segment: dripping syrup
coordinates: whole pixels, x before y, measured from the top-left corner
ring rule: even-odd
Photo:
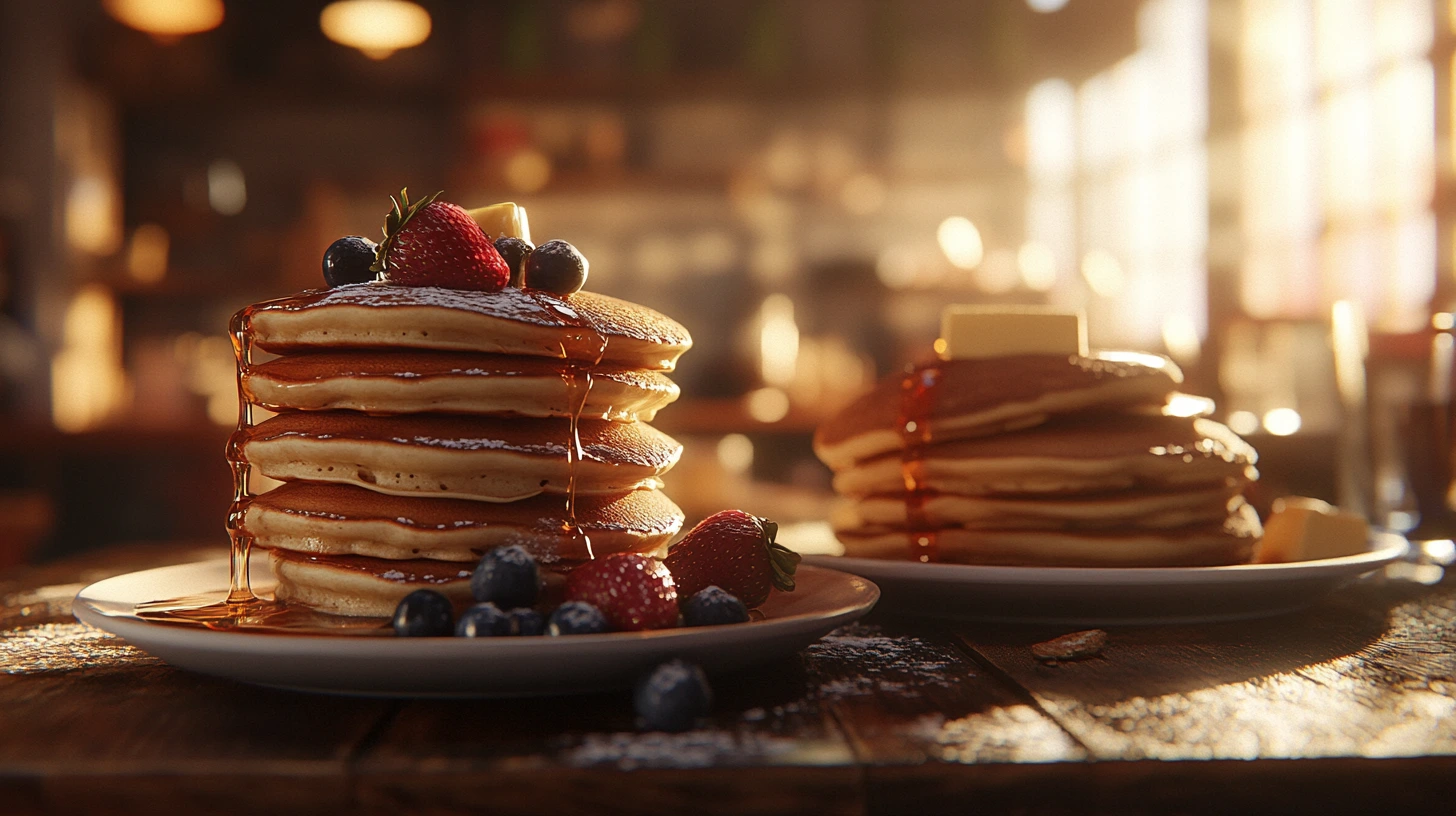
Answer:
[[[251,585],[249,563],[253,542],[244,525],[244,519],[253,498],[250,482],[251,467],[242,454],[242,446],[254,422],[253,407],[243,384],[253,362],[253,333],[250,320],[258,307],[248,306],[236,313],[230,321],[230,334],[237,366],[238,423],[226,445],[226,459],[232,472],[233,494],[225,524],[230,543],[229,586],[226,596],[196,595],[137,604],[133,612],[140,618],[154,622],[202,627],[215,630],[245,630],[250,632],[299,634],[315,631],[329,634],[366,635],[389,634],[389,629],[380,620],[332,615],[301,606],[292,606],[255,594]]]
[[[580,439],[580,421],[592,388],[592,370],[600,363],[606,352],[607,340],[590,322],[564,302],[535,290],[525,289],[539,305],[561,318],[571,329],[557,347],[563,363],[561,374],[568,396],[568,438],[566,442],[568,476],[564,515],[561,530],[571,542],[585,550],[589,561],[595,558],[591,537],[579,527],[576,515],[577,475],[584,453]]]
[[[908,367],[902,382],[897,429],[901,437],[901,473],[905,496],[910,559],[929,564],[939,560],[937,531],[931,528],[923,508],[929,491],[926,485],[922,448],[932,442],[930,416],[934,393],[940,382],[942,372],[936,364]]]

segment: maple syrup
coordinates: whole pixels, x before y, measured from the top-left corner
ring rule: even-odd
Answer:
[[[941,371],[938,365],[909,366],[902,381],[897,429],[901,437],[901,474],[905,492],[906,524],[911,559],[926,563],[939,560],[937,530],[931,529],[923,507],[929,492],[925,482],[922,448],[932,442],[930,416],[934,394],[941,381]]]
[[[580,440],[579,423],[592,388],[592,370],[604,357],[608,341],[587,319],[564,302],[538,291],[526,289],[527,293],[543,307],[557,315],[572,328],[558,345],[559,355],[563,362],[561,373],[568,395],[569,437],[566,441],[568,469],[568,479],[562,530],[572,542],[581,544],[589,559],[595,559],[591,538],[578,525],[576,515],[577,474],[584,452]]]

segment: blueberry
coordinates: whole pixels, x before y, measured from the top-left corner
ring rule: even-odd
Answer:
[[[567,241],[554,240],[546,242],[532,250],[526,257],[524,271],[524,285],[528,288],[539,289],[561,295],[567,295],[582,289],[588,275],[589,263],[582,253]]]
[[[709,586],[693,595],[683,607],[684,622],[689,626],[704,626],[743,623],[749,621],[749,614],[747,608],[738,598],[716,586]]]
[[[712,705],[712,692],[704,673],[700,667],[676,658],[660,665],[637,683],[634,694],[634,707],[641,726],[646,730],[677,732],[690,730],[699,718],[708,715]]]
[[[358,236],[348,236],[337,240],[327,249],[323,259],[323,275],[328,286],[335,287],[352,283],[361,283],[374,280],[377,274],[369,269],[375,260],[376,244],[366,238]]]
[[[517,608],[507,613],[511,620],[514,634],[522,636],[539,636],[545,633],[546,624],[541,614],[533,609],[525,608]]]
[[[396,636],[415,637],[426,637],[449,636],[453,631],[453,610],[451,602],[442,593],[422,588],[406,595],[397,606],[392,622]]]
[[[610,632],[610,627],[603,613],[594,605],[580,601],[572,601],[563,604],[552,613],[547,624],[547,633],[553,636],[591,634]]]
[[[479,602],[492,602],[502,609],[534,606],[538,595],[540,582],[538,566],[534,558],[519,544],[493,548],[483,556],[471,576],[471,589],[473,597]]]
[[[524,263],[527,256],[533,249],[532,245],[523,239],[512,236],[503,236],[495,240],[494,245],[509,267],[511,271],[509,286],[518,288],[522,286]]]
[[[461,616],[455,628],[455,635],[463,637],[486,637],[507,636],[512,633],[512,618],[493,603],[478,603],[467,609]]]

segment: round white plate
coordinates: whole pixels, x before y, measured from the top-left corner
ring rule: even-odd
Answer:
[[[1402,558],[1409,546],[1404,537],[1389,533],[1373,533],[1368,553],[1297,563],[1171,568],[1079,568],[959,565],[828,556],[807,556],[805,561],[858,574],[877,582],[884,595],[883,607],[895,611],[998,622],[1065,624],[1129,624],[1205,622],[1277,615],[1308,606],[1339,586]]]
[[[229,632],[142,620],[134,614],[135,605],[161,599],[212,594],[222,598],[229,583],[226,559],[158,568],[109,578],[82,589],[74,601],[74,614],[82,621],[112,633],[175,666],[250,683],[320,692],[390,696],[487,696],[591,692],[630,685],[644,670],[675,656],[700,664],[709,672],[731,670],[792,653],[835,628],[867,614],[879,597],[878,588],[868,580],[834,570],[808,566],[800,568],[794,593],[775,592],[760,609],[765,619],[736,625],[565,637],[463,638],[410,638]],[[264,559],[253,560],[252,585],[260,595],[270,594],[275,581]]]

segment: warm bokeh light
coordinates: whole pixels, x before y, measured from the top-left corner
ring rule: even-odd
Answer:
[[[1082,274],[1089,288],[1100,297],[1113,298],[1122,293],[1125,282],[1125,276],[1121,265],[1111,253],[1100,249],[1094,249],[1087,252],[1082,261]]]
[[[72,183],[65,200],[64,221],[67,243],[75,250],[93,255],[108,255],[119,249],[121,238],[119,192],[108,179],[98,176],[82,176]]]
[[[1291,408],[1277,408],[1269,411],[1264,414],[1262,423],[1265,430],[1276,436],[1288,436],[1294,434],[1301,428],[1302,418],[1298,411]]]
[[[104,7],[111,16],[129,27],[147,33],[160,40],[167,41],[187,35],[204,32],[217,28],[224,21],[225,9],[222,0],[104,0]]]
[[[984,247],[980,232],[969,219],[957,215],[943,220],[937,231],[937,239],[942,251],[951,264],[961,269],[968,270],[974,269],[982,262],[984,255]]]
[[[145,284],[155,284],[164,279],[167,271],[170,247],[170,238],[168,232],[161,226],[154,224],[141,224],[134,230],[128,247],[126,264],[128,275],[135,281]]]
[[[1162,410],[1164,416],[1185,417],[1205,416],[1211,414],[1215,407],[1214,401],[1207,397],[1176,392],[1171,395]]]
[[[1017,254],[1017,264],[1023,284],[1032,291],[1043,292],[1050,291],[1056,283],[1056,259],[1051,249],[1045,245],[1034,241],[1028,241],[1021,246]]]
[[[760,372],[764,383],[775,386],[786,386],[793,382],[796,374],[799,352],[799,330],[795,320],[794,303],[787,295],[775,294],[765,298],[760,310],[759,348],[760,354]]]
[[[754,445],[746,435],[734,433],[723,436],[719,441],[716,447],[716,454],[719,464],[726,472],[736,475],[743,475],[748,473],[752,466],[754,458]]]
[[[1260,426],[1260,419],[1255,413],[1247,411],[1233,411],[1227,418],[1226,423],[1231,430],[1241,435],[1248,435],[1257,432]]]
[[[527,148],[518,151],[511,155],[504,166],[503,173],[507,184],[514,192],[531,193],[539,192],[549,183],[552,172],[551,160],[545,154],[538,150]]]
[[[220,214],[230,216],[240,214],[246,206],[247,200],[246,182],[242,169],[236,162],[226,159],[218,159],[209,164],[207,174],[208,203],[213,210]]]
[[[100,285],[90,285],[77,292],[68,305],[64,314],[62,331],[63,345],[53,358],[51,370],[52,418],[57,429],[68,432],[77,432],[94,428],[112,417],[123,402],[126,390],[126,377],[122,366],[120,317],[116,301],[111,291]]]
[[[1432,316],[1431,321],[1432,328],[1442,331],[1448,331],[1456,327],[1456,316],[1449,312],[1437,312]]]
[[[790,409],[790,401],[787,395],[783,390],[773,387],[763,387],[750,392],[745,398],[745,405],[750,417],[759,422],[767,424],[778,422],[787,416]]]
[[[1027,0],[1027,5],[1034,11],[1041,13],[1052,13],[1058,11],[1067,5],[1068,0]]]
[[[325,35],[334,42],[358,49],[371,59],[382,60],[399,50],[416,46],[424,42],[431,35],[432,23],[429,13],[422,7],[406,0],[340,0],[324,8],[320,15],[320,26]]]
[[[1181,364],[1192,365],[1198,361],[1202,350],[1202,341],[1196,324],[1191,316],[1180,313],[1166,315],[1162,327],[1162,335],[1165,347],[1171,357]]]

